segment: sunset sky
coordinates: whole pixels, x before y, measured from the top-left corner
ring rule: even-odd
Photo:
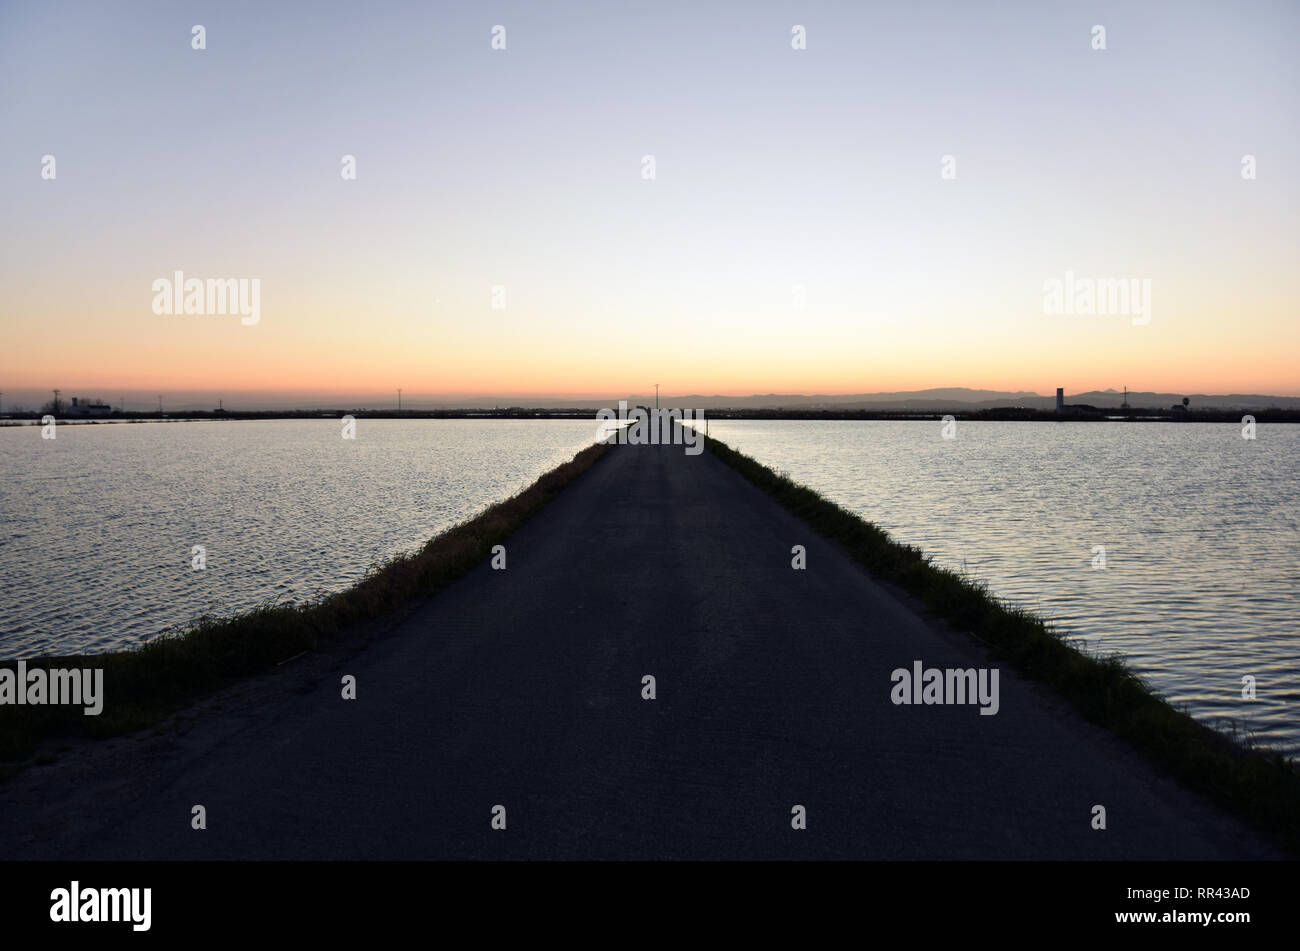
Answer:
[[[60,3],[0,6],[0,383],[6,406],[49,396],[205,392],[232,400],[242,390],[361,395],[403,387],[410,401],[481,394],[560,397],[648,392],[657,381],[670,393],[842,393],[952,386],[1067,393],[1109,387],[1176,392],[1300,394],[1300,59],[1295,56],[1300,10],[1296,3],[940,3],[751,3],[573,4]],[[151,283],[180,269],[187,277],[259,279],[261,321],[245,327],[236,316],[156,316]],[[1152,281],[1151,317],[1044,314],[1044,283],[1066,274]],[[807,50],[791,49],[792,25],[806,26]],[[506,50],[489,48],[494,24],[506,26]],[[1105,25],[1107,49],[1092,50],[1092,25]],[[191,49],[192,25],[205,25],[206,50]],[[1242,179],[1244,154],[1256,156],[1257,180]],[[339,175],[345,154],[356,156],[356,180]],[[955,157],[956,180],[940,177],[942,156]],[[506,287],[506,308],[492,308],[492,285]],[[655,180],[642,178],[642,156],[655,156]],[[56,157],[56,178],[41,178],[45,154]]]

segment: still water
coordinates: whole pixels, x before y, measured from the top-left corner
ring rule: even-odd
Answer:
[[[1300,747],[1300,509],[1300,426],[1260,425],[1252,442],[1233,424],[957,422],[954,439],[942,439],[939,422],[711,421],[709,432],[928,552],[939,565],[964,571],[1006,600],[1029,607],[1087,651],[1123,654],[1158,691],[1203,719],[1234,726],[1293,755]],[[205,613],[228,615],[268,601],[300,601],[347,587],[388,556],[417,548],[438,532],[524,487],[595,439],[594,421],[359,420],[356,441],[341,440],[338,419],[60,426],[56,440],[41,440],[39,427],[0,427],[0,658],[109,650],[139,643]],[[1258,700],[1242,702],[1242,677],[1255,677]],[[195,545],[205,547],[207,569],[191,571]]]
[[[1238,424],[957,422],[953,440],[942,439],[940,421],[731,421],[711,420],[711,434],[886,529],[895,539],[922,548],[940,566],[964,571],[1004,600],[1030,608],[1083,648],[1102,655],[1120,652],[1160,693],[1202,719],[1241,729],[1257,741],[1296,754],[1300,740],[1300,426],[1259,425],[1254,440],[1243,439]],[[1243,676],[1256,678],[1256,701],[1242,701]]]
[[[596,439],[593,420],[357,420],[355,440],[344,440],[339,419],[193,422],[59,426],[54,440],[42,440],[39,427],[0,427],[0,658],[101,651],[131,646],[205,613],[229,615],[268,601],[300,601],[348,587],[377,562],[421,546],[428,538],[519,490]],[[206,570],[192,571],[193,546],[205,548]]]

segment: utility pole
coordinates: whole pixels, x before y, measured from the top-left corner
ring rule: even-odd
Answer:
[[[397,408],[399,413],[401,412],[401,406],[402,388],[397,388],[398,404]]]
[[[659,393],[660,383],[654,384],[656,391],[656,410],[660,409],[659,408]]]

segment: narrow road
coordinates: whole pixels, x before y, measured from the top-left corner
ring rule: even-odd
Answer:
[[[0,787],[0,854],[7,858],[362,859],[403,858],[943,858],[1248,858],[1280,855],[1246,828],[1171,782],[1043,690],[1001,669],[998,715],[982,717],[974,705],[893,705],[890,674],[897,667],[992,667],[979,649],[923,615],[709,454],[688,457],[680,446],[616,447],[508,542],[506,571],[483,566],[394,621],[365,647],[303,658],[201,705],[197,716],[163,732],[85,745]],[[791,570],[791,547],[807,548],[807,570]],[[357,699],[342,700],[340,679],[356,676]],[[206,830],[190,828],[195,804],[206,808]],[[1092,828],[1093,805],[1106,808],[1107,829]],[[492,807],[505,806],[506,829],[492,829]],[[656,699],[642,699],[644,675],[655,677]],[[806,809],[806,829],[791,828],[794,806]]]

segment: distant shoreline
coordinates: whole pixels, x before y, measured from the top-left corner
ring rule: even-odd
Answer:
[[[936,421],[948,416],[968,421],[1065,422],[1105,422],[1240,423],[1247,414],[1258,423],[1300,423],[1300,409],[1211,409],[1179,411],[1143,408],[1126,410],[1098,408],[1092,409],[1069,408],[1066,413],[1018,407],[972,409],[955,408],[919,411],[887,410],[697,409],[706,419],[718,420],[819,421]],[[583,411],[536,408],[487,409],[468,408],[452,410],[421,410],[345,409],[325,410],[203,411],[163,414],[155,412],[119,412],[97,417],[56,417],[58,425],[117,423],[332,419],[350,415],[358,419],[432,420],[436,419],[539,420],[595,420],[595,409]],[[0,427],[40,425],[43,416],[33,411],[0,415]]]

